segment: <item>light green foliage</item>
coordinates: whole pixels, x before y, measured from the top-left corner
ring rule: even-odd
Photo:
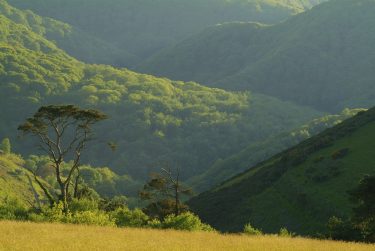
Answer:
[[[261,230],[255,228],[249,223],[245,225],[243,231],[244,234],[249,235],[261,235],[263,234]]]
[[[0,202],[0,220],[23,220],[27,219],[28,211],[28,209],[17,199],[7,197],[1,201]]]
[[[208,225],[201,222],[201,220],[195,215],[190,212],[186,212],[176,216],[174,215],[170,215],[166,217],[162,223],[163,228],[180,230],[191,231],[214,231],[214,229]]]
[[[11,144],[9,138],[4,138],[1,143],[1,150],[2,150],[4,154],[10,154],[11,152]]]
[[[0,0],[0,14],[10,19],[14,22],[25,26],[37,34],[42,36],[51,41],[74,57],[89,63],[99,63],[116,65],[129,66],[136,63],[137,58],[124,50],[119,49],[111,44],[91,35],[68,24],[49,18],[39,16],[29,10],[22,11],[11,6],[4,0]],[[39,49],[40,47],[34,43],[34,49]]]
[[[295,236],[295,233],[293,233],[287,230],[289,229],[285,228],[281,228],[279,231],[278,236],[283,237],[288,237],[290,238]]]
[[[120,227],[142,227],[146,226],[149,219],[147,215],[142,212],[142,210],[138,209],[131,210],[127,208],[119,208],[112,212],[111,211],[111,216],[115,221],[116,225]]]

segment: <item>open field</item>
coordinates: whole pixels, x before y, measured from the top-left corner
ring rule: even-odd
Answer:
[[[149,250],[221,250],[292,251],[297,250],[310,251],[338,251],[375,250],[375,245],[313,240],[300,238],[283,238],[272,236],[252,237],[237,235],[224,235],[213,233],[194,233],[174,231],[163,231],[139,229],[122,229],[72,225],[50,224],[41,224],[17,222],[0,222],[0,250],[67,250],[71,251],[80,250]]]

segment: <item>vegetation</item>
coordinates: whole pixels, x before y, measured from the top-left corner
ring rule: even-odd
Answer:
[[[17,140],[13,130],[40,106],[51,104],[72,104],[85,108],[100,109],[112,119],[96,126],[98,143],[88,146],[86,157],[82,158],[82,163],[90,163],[95,166],[109,166],[120,175],[127,174],[137,180],[145,180],[154,166],[161,161],[174,163],[181,169],[181,180],[197,175],[207,166],[211,165],[216,159],[233,154],[249,144],[290,129],[320,114],[312,109],[302,108],[292,104],[268,97],[246,93],[236,93],[204,87],[196,83],[173,81],[135,73],[125,69],[116,69],[109,66],[84,64],[70,57],[52,43],[23,25],[17,24],[4,16],[0,16],[0,79],[2,83],[0,87],[0,104],[3,111],[0,115],[0,119],[5,122],[0,126],[0,134],[10,136],[14,149],[24,155],[35,154],[32,142]],[[109,141],[115,144],[116,148],[102,147]]]
[[[129,52],[144,59],[158,51],[169,46],[194,33],[199,31],[207,26],[230,21],[256,21],[270,23],[278,22],[293,14],[301,12],[322,0],[307,0],[303,1],[297,0],[229,0],[193,0],[189,1],[179,0],[152,0],[140,1],[124,0],[120,1],[114,0],[64,0],[35,0],[31,1],[9,0],[11,4],[23,9],[30,9],[43,16],[48,16],[69,23],[75,27],[103,40],[115,47]],[[121,61],[121,66],[130,65],[125,61]]]
[[[78,198],[79,194],[80,168],[81,155],[86,146],[93,136],[92,126],[97,123],[107,118],[105,114],[95,110],[84,110],[71,105],[59,106],[52,105],[42,107],[35,113],[33,117],[26,119],[28,120],[17,128],[25,134],[30,134],[38,139],[40,148],[47,154],[50,163],[52,164],[60,192],[55,199],[53,196],[38,178],[37,170],[34,170],[34,177],[36,181],[42,189],[49,200],[51,205],[62,203],[64,212],[68,212],[68,200],[74,198]],[[63,173],[63,163],[70,157],[72,165],[66,169],[66,173]],[[73,186],[73,192],[69,189]]]
[[[374,175],[374,163],[373,155],[374,143],[372,139],[375,131],[375,109],[373,108],[366,112],[361,112],[356,116],[341,123],[295,146],[222,183],[221,185],[190,200],[188,204],[205,222],[222,231],[241,231],[244,224],[250,221],[254,227],[259,228],[266,232],[278,232],[281,226],[287,227],[290,231],[305,235],[329,235],[326,225],[330,217],[335,216],[339,218],[346,219],[350,217],[352,208],[357,204],[349,199],[347,191],[357,187],[364,174]],[[338,151],[343,153],[342,149],[350,149],[338,158],[334,157]],[[373,193],[367,193],[368,197]],[[361,197],[356,197],[361,201]]]
[[[5,0],[0,0],[0,14],[5,16],[14,22],[25,26],[36,33],[55,43],[59,47],[71,55],[85,62],[92,63],[97,63],[128,66],[134,65],[137,60],[136,56],[119,49],[104,41],[70,25],[50,18],[38,16],[30,10],[24,11],[15,8],[9,5]]]
[[[327,115],[317,118],[302,126],[289,132],[268,138],[261,142],[252,143],[239,152],[225,159],[218,159],[214,164],[199,175],[190,178],[187,182],[190,185],[197,191],[204,192],[226,180],[230,177],[234,176],[248,169],[280,152],[281,152],[321,132],[326,129],[334,126],[353,116],[362,111],[366,111],[366,109],[344,109],[340,114],[332,115]]]
[[[210,86],[219,87],[229,90],[248,90],[269,95],[300,104],[314,107],[320,110],[336,112],[346,107],[372,107],[375,93],[373,82],[374,74],[372,67],[375,56],[371,51],[371,46],[375,41],[374,24],[375,1],[371,0],[331,0],[301,14],[291,17],[287,21],[274,25],[266,25],[255,23],[228,23],[214,26],[199,33],[156,55],[140,66],[137,70],[160,76],[166,76],[173,79],[186,80],[193,80]]]
[[[31,250],[37,248],[42,251],[47,250],[81,250],[85,249],[96,250],[156,250],[244,250],[244,249],[252,251],[262,250],[279,251],[291,251],[298,250],[311,251],[315,250],[330,251],[352,250],[355,251],[369,251],[374,249],[373,245],[322,240],[314,240],[298,238],[282,238],[275,236],[256,236],[256,237],[241,235],[224,235],[217,233],[190,232],[143,229],[119,229],[108,227],[78,226],[55,224],[43,224],[12,222],[0,222],[0,232],[3,233],[0,237],[0,247],[6,250],[10,249],[15,250]],[[60,245],[55,245],[57,240]]]
[[[144,212],[149,215],[159,219],[163,219],[171,214],[178,216],[182,213],[187,211],[188,207],[182,203],[183,196],[188,196],[192,194],[191,188],[186,187],[181,183],[180,176],[180,172],[178,168],[176,173],[172,172],[171,168],[166,169],[162,167],[162,173],[158,175],[158,173],[151,175],[151,180],[147,182],[143,189],[139,194],[142,200],[150,201],[148,202],[151,203],[144,208]]]

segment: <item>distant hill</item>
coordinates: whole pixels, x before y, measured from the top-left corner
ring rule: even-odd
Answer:
[[[257,23],[226,23],[209,28],[160,53],[141,65],[137,70],[160,76],[165,76],[173,79],[197,81],[208,86],[219,87],[229,90],[249,90],[262,93],[300,104],[311,106],[320,110],[337,112],[346,107],[370,107],[374,105],[375,91],[374,78],[375,54],[372,46],[375,42],[375,0],[331,0],[290,18],[286,21],[275,25],[265,25]]]
[[[341,123],[332,128],[285,151],[228,180],[215,188],[192,199],[189,203],[190,207],[204,220],[213,226],[224,231],[240,231],[245,223],[251,222],[255,227],[260,228],[267,232],[276,232],[282,227],[286,227],[290,230],[299,234],[312,235],[323,232],[328,219],[332,216],[345,217],[349,216],[352,206],[347,191],[357,186],[361,178],[367,174],[371,175],[375,174],[375,159],[373,158],[375,149],[375,107],[366,112],[361,112],[356,116]]]
[[[38,16],[30,10],[24,11],[15,8],[11,6],[4,0],[0,0],[0,14],[5,16],[16,23],[24,25],[31,30],[36,33],[55,43],[59,47],[78,59],[88,63],[106,64],[128,66],[136,64],[138,60],[136,56],[132,55],[124,50],[119,49],[111,44],[100,39],[66,23],[61,22],[50,18]]]
[[[19,8],[32,10],[40,15],[54,18],[70,24],[77,28],[112,44],[116,47],[129,52],[143,59],[148,57],[161,49],[169,46],[199,31],[208,26],[223,22],[238,21],[256,21],[266,23],[276,23],[294,14],[299,13],[324,0],[192,0],[144,0],[140,1],[128,0],[38,0],[27,1],[23,0],[9,0],[9,2]]]
[[[172,81],[164,78],[159,78],[109,66],[85,64],[68,55],[55,44],[34,31],[28,26],[15,22],[3,15],[0,15],[0,135],[11,138],[16,150],[24,155],[34,153],[38,150],[32,142],[18,139],[16,130],[18,125],[37,110],[41,105],[68,103],[102,110],[111,118],[97,126],[97,141],[91,144],[83,162],[97,166],[109,166],[120,175],[129,174],[137,180],[145,179],[151,171],[160,170],[161,163],[167,163],[180,168],[184,179],[199,174],[220,157],[227,157],[239,151],[251,142],[261,141],[265,138],[293,128],[321,114],[312,109],[302,107],[270,97],[247,93],[236,93],[207,87],[191,82]],[[114,152],[108,146],[109,141],[117,146]]]

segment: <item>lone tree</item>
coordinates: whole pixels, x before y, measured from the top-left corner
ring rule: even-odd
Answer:
[[[188,196],[192,194],[191,188],[185,186],[181,183],[180,178],[180,172],[178,168],[174,175],[170,168],[162,168],[160,173],[151,174],[151,178],[144,187],[139,193],[139,195],[143,200],[150,201],[150,204],[142,210],[151,217],[155,217],[163,219],[166,216],[170,214],[179,215],[184,212],[188,210],[188,206],[184,204],[180,201],[182,196]]]
[[[79,170],[81,154],[86,146],[86,143],[92,139],[93,134],[92,125],[107,118],[107,116],[99,111],[95,110],[87,110],[71,105],[50,105],[41,107],[32,117],[28,119],[17,128],[25,134],[30,134],[38,139],[40,148],[48,155],[55,171],[55,177],[59,187],[59,194],[54,196],[49,191],[45,184],[40,180],[34,171],[34,178],[46,195],[51,205],[61,202],[66,213],[68,209],[68,201],[71,195],[70,190],[74,175],[79,178]],[[78,183],[78,178],[74,180]],[[75,183],[72,188],[76,187]]]

